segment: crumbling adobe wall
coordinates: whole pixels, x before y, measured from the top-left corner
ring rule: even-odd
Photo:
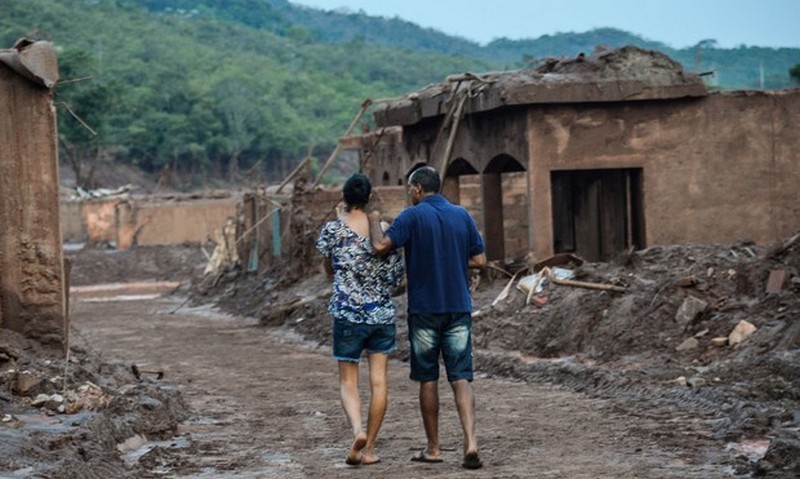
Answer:
[[[234,196],[218,198],[188,198],[164,199],[143,197],[131,198],[114,197],[73,201],[62,201],[60,207],[62,215],[63,241],[86,241],[90,243],[103,243],[116,242],[118,249],[127,249],[134,245],[145,246],[205,242],[211,237],[214,229],[222,227],[226,222],[227,218],[236,216],[236,205],[239,199]]]
[[[56,116],[50,89],[24,77],[5,63],[0,61],[0,193],[0,287],[0,327],[11,329],[44,342],[63,342],[66,330],[65,283],[59,220]],[[16,52],[2,50],[3,55],[15,57]]]
[[[236,216],[236,205],[240,198],[232,196],[227,198],[209,199],[196,199],[180,201],[157,201],[120,203],[119,211],[127,205],[130,215],[126,217],[134,222],[129,231],[135,235],[137,245],[154,245],[177,244],[186,242],[201,243],[209,239],[213,230],[225,224],[227,218]],[[124,220],[120,220],[120,234],[118,245],[127,243],[122,236]]]
[[[792,235],[800,225],[800,133],[800,89],[778,92],[742,92],[715,94],[703,99],[584,105],[537,106],[530,109],[528,131],[530,150],[529,171],[532,194],[532,215],[536,227],[532,229],[537,257],[553,254],[550,171],[610,168],[643,168],[643,199],[647,246],[689,243],[727,243],[746,238],[762,243],[775,242]]]

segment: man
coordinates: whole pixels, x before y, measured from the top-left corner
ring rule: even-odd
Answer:
[[[420,383],[419,400],[428,446],[411,460],[423,462],[442,462],[438,428],[439,399],[438,395],[439,355],[443,358],[448,379],[452,388],[464,436],[464,459],[462,466],[469,469],[481,468],[475,431],[474,396],[471,384],[473,377],[472,350],[471,298],[468,286],[468,268],[483,268],[486,262],[483,242],[472,218],[464,208],[452,204],[438,193],[441,183],[436,169],[426,166],[413,171],[408,180],[409,192],[413,205],[402,212],[385,233],[380,228],[380,213],[374,210],[369,217],[370,234],[373,248],[377,254],[384,255],[395,248],[405,248],[407,280],[409,337],[411,353],[411,379]]]

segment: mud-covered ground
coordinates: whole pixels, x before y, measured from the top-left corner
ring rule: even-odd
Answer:
[[[72,299],[73,340],[69,358],[5,331],[0,337],[0,477],[387,477],[466,477],[459,465],[460,435],[450,392],[442,385],[442,439],[448,449],[444,465],[421,465],[407,460],[424,442],[414,386],[407,378],[404,315],[400,319],[400,348],[389,368],[391,401],[380,443],[381,464],[353,471],[342,464],[349,431],[338,403],[335,365],[329,357],[329,324],[325,314],[326,278],[312,270],[271,269],[254,274],[231,272],[188,286],[190,275],[201,272],[206,259],[199,247],[188,245],[168,248],[140,248],[127,252],[88,250],[70,252],[73,285],[141,282],[77,290]],[[526,295],[512,287],[507,298],[492,305],[509,280],[494,269],[482,274],[474,292],[478,430],[486,468],[468,475],[476,477],[635,478],[799,477],[800,465],[800,244],[788,240],[782,245],[731,244],[658,247],[626,255],[613,262],[569,265],[578,281],[625,287],[624,293],[549,284],[526,305]],[[728,335],[744,319],[758,328],[738,346],[711,344]],[[786,279],[775,292],[767,293],[767,279],[775,271],[786,271]],[[395,297],[402,312],[405,297]]]

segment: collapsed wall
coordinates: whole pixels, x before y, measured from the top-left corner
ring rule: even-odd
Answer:
[[[55,56],[50,43],[21,40],[11,49],[0,50],[0,193],[0,303],[0,327],[13,330],[43,342],[63,342],[67,328],[65,272],[63,262],[59,221],[56,113],[50,88],[55,84],[58,72]]]

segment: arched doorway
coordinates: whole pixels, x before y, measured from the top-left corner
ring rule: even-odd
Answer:
[[[492,260],[503,260],[508,256],[518,256],[526,253],[529,247],[528,234],[528,184],[526,170],[523,165],[511,156],[503,154],[495,157],[487,164],[481,176],[481,185],[483,208],[483,221],[487,259]]]
[[[479,173],[468,161],[462,158],[457,158],[449,164],[443,176],[442,193],[451,203],[457,204],[461,204],[461,194],[460,177],[468,175],[478,175]]]

